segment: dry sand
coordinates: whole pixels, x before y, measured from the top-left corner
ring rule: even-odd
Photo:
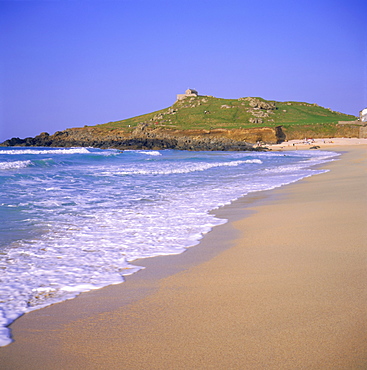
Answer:
[[[282,144],[267,145],[268,148],[275,151],[296,150],[307,150],[313,147],[322,150],[326,149],[328,150],[334,147],[344,146],[367,145],[367,138],[328,138],[324,139],[320,138],[314,139],[309,139],[305,138],[304,140],[291,140],[281,143]]]
[[[15,340],[13,344],[0,349],[0,368],[5,369],[361,369],[367,369],[367,257],[367,146],[339,147],[343,154],[341,159],[325,165],[330,171],[275,190],[256,194],[242,199],[218,212],[219,217],[231,218],[231,222],[217,227],[204,238],[201,244],[178,256],[160,257],[138,261],[147,269],[130,277],[125,283],[81,295],[76,299],[24,315],[11,326]]]

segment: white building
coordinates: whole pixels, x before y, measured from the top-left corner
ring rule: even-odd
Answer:
[[[360,111],[360,121],[363,122],[367,122],[367,108],[366,108]]]

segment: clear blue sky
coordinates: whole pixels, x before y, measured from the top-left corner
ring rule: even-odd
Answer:
[[[176,95],[189,88],[196,88],[200,94],[226,98],[237,98],[245,96],[259,96],[266,99],[282,101],[291,100],[315,103],[341,112],[355,115],[367,105],[367,2],[363,0],[221,0],[130,0],[98,1],[88,0],[8,1],[0,0],[0,141],[16,136],[21,137],[34,136],[45,130],[50,133],[72,127],[97,124],[126,118],[165,108],[174,103]]]

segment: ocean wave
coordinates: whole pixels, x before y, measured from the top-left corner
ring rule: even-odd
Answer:
[[[158,151],[136,151],[136,153],[137,153],[153,156],[161,156],[162,154]]]
[[[25,168],[31,165],[32,162],[30,160],[26,160],[24,161],[20,161],[4,162],[0,162],[0,170],[18,169]]]
[[[212,168],[221,167],[234,167],[238,166],[242,164],[262,164],[263,162],[258,159],[254,159],[250,160],[235,161],[223,163],[203,163],[191,165],[186,165],[185,167],[179,168],[168,167],[154,170],[155,169],[147,169],[149,170],[132,168],[133,169],[127,169],[123,171],[109,172],[102,172],[103,175],[139,175],[160,175],[181,174],[190,173],[200,171],[204,171]]]

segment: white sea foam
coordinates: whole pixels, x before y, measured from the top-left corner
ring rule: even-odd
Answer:
[[[90,151],[86,148],[80,147],[82,148],[77,148],[55,149],[49,149],[39,150],[35,149],[9,150],[2,150],[1,149],[0,154],[15,155],[21,155],[30,154],[34,155],[53,154],[83,154],[90,153]]]
[[[145,150],[147,151],[142,151],[138,150],[140,151],[136,151],[137,153],[144,154],[152,156],[161,156],[162,154],[158,151],[153,151]]]
[[[109,172],[103,172],[100,174],[109,175],[113,174],[118,175],[131,175],[135,174],[144,175],[158,175],[181,174],[185,174],[200,171],[204,171],[212,168],[221,167],[234,167],[238,166],[242,164],[260,164],[263,162],[258,159],[254,159],[250,160],[236,161],[221,163],[191,163],[181,167],[177,168],[172,164],[168,164],[165,166],[160,166],[160,169],[139,169],[135,164],[134,168],[129,168],[123,171]]]
[[[26,160],[22,161],[14,161],[4,162],[0,162],[0,170],[18,169],[25,168],[31,165],[31,161],[29,160]]]

